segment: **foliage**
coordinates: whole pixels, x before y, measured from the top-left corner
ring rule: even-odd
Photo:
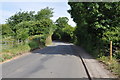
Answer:
[[[119,19],[120,11],[120,2],[102,3],[94,2],[96,3],[86,3],[80,2],[82,3],[75,2],[77,3],[69,2],[67,3],[70,5],[71,9],[67,11],[71,14],[71,16],[76,23],[77,23],[77,27],[75,29],[74,33],[76,37],[76,44],[81,45],[83,47],[90,53],[96,57],[99,57],[99,60],[106,64],[109,70],[110,70],[119,76],[120,76],[120,66],[119,62],[116,61],[120,59],[120,25],[120,17]],[[114,56],[112,61],[109,61],[109,58],[105,56],[109,56],[109,53],[110,41],[113,41],[113,56]],[[117,59],[117,60],[115,59],[116,57]]]
[[[119,68],[120,65],[114,57],[111,62],[109,59],[109,57],[101,56],[103,57],[98,58],[98,60],[104,63],[106,63],[104,64],[108,66],[107,69],[108,69],[112,72],[120,77],[120,66]]]
[[[8,37],[13,35],[13,33],[11,29],[9,24],[2,24],[1,26],[0,24],[1,29],[0,29],[2,33],[2,36],[3,38]]]
[[[28,38],[29,34],[28,33],[28,29],[27,28],[21,29],[23,28],[19,29],[15,32],[17,32],[16,38],[17,37],[18,40],[20,40],[24,41]]]
[[[8,59],[10,59],[16,56],[21,54],[22,53],[30,50],[30,46],[29,48],[28,44],[20,44],[15,47],[13,47],[9,49],[4,50],[2,53],[2,59],[1,57],[2,61],[2,62]]]
[[[54,34],[53,35],[53,39],[57,40],[68,41],[68,42],[73,41],[73,34],[74,28],[68,24],[68,20],[70,20],[66,17],[59,17],[56,21],[56,23],[57,29],[56,29]]]
[[[119,45],[120,41],[119,37],[120,27],[120,18],[118,17],[120,12],[120,2],[106,3],[80,3],[76,2],[76,3],[71,2],[67,3],[71,6],[71,9],[67,11],[71,14],[71,16],[76,23],[77,23],[77,28],[76,26],[75,32],[74,32],[77,38],[77,44],[81,45],[82,46],[87,50],[92,53],[99,54],[102,52],[104,52],[103,56],[104,55],[106,54],[105,48],[109,49],[109,43],[111,39],[113,42],[113,46],[119,49],[120,47]]]
[[[44,35],[44,38],[48,38],[47,37],[50,33],[51,37],[54,31],[55,31],[56,27],[52,20],[49,18],[53,17],[53,12],[52,10],[54,9],[50,8],[47,7],[47,8],[42,9],[35,14],[35,12],[33,11],[27,12],[29,11],[21,11],[12,16],[8,19],[7,20],[7,24],[2,25],[4,26],[2,32],[3,30],[3,36],[12,36],[16,39],[19,40],[23,40],[23,41],[27,39],[29,35],[30,36],[37,35],[42,35],[40,34]]]
[[[43,47],[45,44],[47,38],[48,40],[48,35],[50,38],[56,29],[56,26],[50,18],[53,17],[53,13],[52,8],[47,8],[49,7],[42,9],[35,14],[35,12],[33,11],[27,12],[29,11],[20,11],[15,14],[14,15],[7,19],[6,24],[4,24],[0,25],[0,28],[2,28],[2,32],[3,40],[6,40],[13,39],[14,44],[11,45],[15,45],[6,49],[5,49],[1,51],[6,53],[1,60],[3,60],[3,61],[7,59],[11,58],[20,54],[25,51],[33,50],[34,49]],[[11,44],[9,41],[7,44]],[[19,44],[15,43],[17,42],[21,44]],[[22,43],[23,42],[25,43]]]
[[[54,9],[47,7],[37,12],[37,14],[35,16],[36,20],[47,19],[51,19],[49,18],[53,17],[53,11],[52,10]]]
[[[4,49],[2,52],[2,54],[0,54],[1,55],[3,56],[1,57],[0,58],[1,61],[6,61],[4,60],[10,59],[16,56],[20,55],[25,52],[27,52],[33,50],[37,48],[44,47],[44,44],[40,44],[40,40],[39,42],[41,36],[37,35],[35,36],[31,36],[33,37],[29,39],[31,39],[29,42],[20,44],[17,44],[12,47],[8,49]]]
[[[74,29],[72,26],[68,25],[66,27],[62,29],[61,39],[64,41],[71,42],[73,42],[74,38],[74,37],[73,33]]]
[[[31,50],[34,49],[39,48],[39,44],[38,41],[37,41],[34,39],[29,42],[29,47],[30,45]]]
[[[59,17],[56,21],[56,25],[60,27],[57,28],[62,28],[66,27],[67,24],[68,26],[68,20],[70,20],[66,17]]]
[[[36,12],[32,11],[28,12],[29,11],[20,11],[18,12],[9,18],[7,19],[7,23],[10,24],[12,29],[15,30],[15,27],[14,26],[19,23],[23,21],[31,21],[35,20],[34,13]]]

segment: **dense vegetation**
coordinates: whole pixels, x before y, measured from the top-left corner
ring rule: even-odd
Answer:
[[[7,44],[13,45],[11,48],[3,50],[2,52],[6,52],[3,55],[2,61],[12,58],[12,57],[22,53],[24,51],[29,51],[34,49],[39,48],[45,45],[48,45],[52,43],[52,39],[55,40],[65,41],[68,42],[72,42],[83,47],[84,48],[90,53],[96,57],[98,57],[100,60],[105,62],[109,67],[112,71],[116,71],[117,74],[119,74],[118,69],[118,62],[117,62],[120,58],[120,17],[119,19],[120,11],[120,2],[106,3],[88,3],[70,2],[68,3],[72,9],[68,10],[68,11],[73,19],[77,24],[77,26],[76,27],[72,27],[72,26],[68,24],[69,19],[66,17],[59,17],[54,23],[51,19],[52,16],[53,18],[53,9],[48,7],[43,9],[42,9],[35,14],[34,10],[29,12],[27,11],[21,11],[10,17],[5,24],[0,25],[0,29],[2,26],[2,33],[3,43],[7,43],[3,41],[14,41],[12,42],[8,42]],[[113,62],[112,60],[110,65],[109,60],[110,59],[106,56],[109,56],[109,46],[110,41],[113,41],[113,57],[114,55]]]
[[[120,2],[102,3],[88,3],[80,2],[82,3],[76,2],[77,3],[71,2],[67,3],[70,5],[71,9],[69,10],[68,11],[73,19],[77,24],[77,26],[74,32],[75,35],[77,39],[76,40],[76,44],[80,45],[85,48],[88,52],[92,54],[96,57],[105,58],[104,56],[109,56],[109,45],[110,41],[113,41],[113,54],[114,58],[120,59],[120,17],[119,19],[120,11]],[[112,69],[114,69],[116,67],[112,65]],[[119,70],[117,64],[117,71]]]
[[[0,56],[1,61],[3,61],[7,59],[9,59],[15,56],[23,53],[24,52],[32,50],[38,48],[40,48],[46,45],[50,45],[52,42],[52,38],[56,40],[60,40],[65,41],[73,40],[73,32],[74,28],[68,24],[68,20],[69,21],[67,17],[61,17],[56,20],[56,22],[54,22],[49,18],[53,17],[53,9],[51,8],[45,7],[47,8],[42,9],[35,14],[35,12],[33,11],[27,12],[29,11],[20,11],[15,14],[14,15],[7,19],[6,24],[4,24],[0,25],[0,26],[2,33],[2,44],[3,44],[2,48],[2,52],[0,52],[2,56],[1,58]]]
[[[52,10],[54,9],[46,7],[48,8],[46,8],[42,9],[35,14],[35,12],[33,11],[27,12],[29,11],[21,11],[15,14],[8,19],[7,18],[6,24],[4,24],[0,25],[1,28],[2,26],[2,44],[3,44],[2,48],[2,52],[0,52],[0,55],[2,55],[2,57],[0,57],[0,60],[3,61],[7,59],[9,59],[13,57],[23,53],[24,52],[29,51],[34,49],[44,47],[42,46],[51,44],[51,38],[48,37],[51,37],[56,28],[56,26],[52,20],[50,19],[53,15],[53,11]]]
[[[46,36],[47,38],[48,34],[52,34],[53,31],[54,33],[55,27],[54,29],[55,25],[54,26],[53,22],[50,18],[53,16],[53,12],[52,9],[47,7],[47,8],[41,10],[37,12],[37,13],[36,15],[34,11],[26,12],[25,11],[21,12],[21,11],[10,17],[7,21],[7,23],[2,25],[2,32],[3,38],[11,36],[16,40],[20,40],[24,41],[29,37],[27,36],[40,35],[45,35],[43,36],[44,38],[45,39],[46,39]],[[44,42],[46,41],[44,40]]]
[[[64,41],[69,42],[73,42],[74,41],[73,30],[74,32],[74,27],[72,27],[72,26],[68,24],[69,19],[66,17],[59,17],[56,21],[55,23],[57,27],[57,28],[54,33],[53,35],[53,39],[56,40]]]

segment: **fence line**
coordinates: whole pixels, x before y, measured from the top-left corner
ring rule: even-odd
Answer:
[[[4,49],[8,49],[14,46],[15,45],[22,44],[23,43],[22,39],[21,41],[19,40],[15,41],[0,41],[0,46],[2,46],[2,51]],[[27,42],[28,42],[28,40],[24,41]]]

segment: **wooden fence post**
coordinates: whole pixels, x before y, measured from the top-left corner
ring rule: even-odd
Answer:
[[[112,59],[112,41],[110,41],[110,62]]]

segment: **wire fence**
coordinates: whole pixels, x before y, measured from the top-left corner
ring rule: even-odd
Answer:
[[[40,37],[43,35],[35,35],[37,36],[32,36],[24,41],[22,40],[16,40],[12,37],[3,38],[3,40],[1,37],[0,42],[0,52],[2,52],[4,50],[9,49],[13,47],[15,47],[21,44],[28,43],[33,40],[40,41]],[[42,39],[41,40],[42,42]]]
[[[0,41],[0,46],[2,46],[1,49],[1,51],[7,49],[14,47],[16,45],[23,44],[23,41],[18,40],[16,41]],[[28,42],[28,40],[24,41],[27,42]]]

